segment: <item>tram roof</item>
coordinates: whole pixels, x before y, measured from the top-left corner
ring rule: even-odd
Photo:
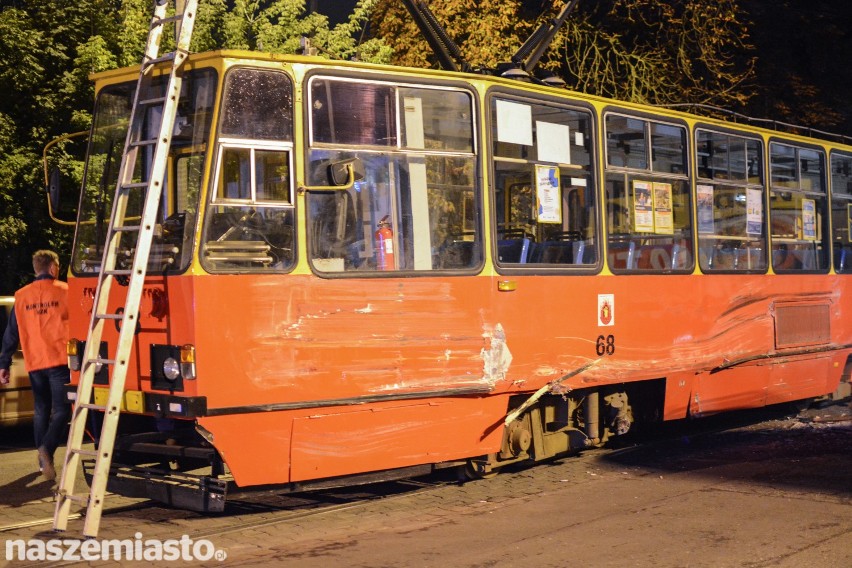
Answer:
[[[852,137],[766,119],[752,117],[709,106],[702,107],[723,114],[729,114],[732,118],[741,120],[728,120],[678,109],[671,106],[663,106],[612,99],[559,87],[490,75],[437,69],[406,67],[355,61],[330,59],[320,56],[313,56],[232,49],[223,49],[190,54],[186,63],[191,66],[218,61],[247,61],[324,66],[329,68],[346,69],[358,69],[380,73],[397,73],[446,80],[463,80],[473,83],[485,83],[530,91],[555,96],[567,96],[602,107],[615,107],[638,112],[661,114],[671,118],[740,130],[744,130],[769,137],[781,137],[805,142],[819,140],[822,145],[852,149]],[[139,72],[139,64],[90,74],[89,79],[97,83],[113,83],[137,76]],[[699,109],[703,105],[694,105]]]

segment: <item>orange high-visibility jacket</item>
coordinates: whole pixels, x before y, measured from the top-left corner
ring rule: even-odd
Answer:
[[[66,344],[69,336],[67,295],[68,285],[61,281],[44,277],[16,291],[14,308],[26,370],[30,372],[67,364]]]

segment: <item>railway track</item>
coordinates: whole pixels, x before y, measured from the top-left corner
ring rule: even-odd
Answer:
[[[372,486],[320,491],[302,494],[277,494],[270,492],[253,494],[249,492],[243,493],[227,503],[224,515],[208,516],[188,511],[173,509],[148,501],[104,509],[103,515],[108,523],[109,517],[121,514],[147,522],[165,517],[174,520],[181,519],[190,520],[195,518],[220,519],[225,526],[184,531],[191,539],[208,538],[233,532],[273,525],[365,506],[379,499],[405,499],[444,487],[452,482],[446,480],[424,481],[414,479],[379,483]],[[52,527],[53,517],[0,525],[0,534],[23,529]],[[71,529],[62,534],[62,538],[75,538],[75,531]],[[73,521],[83,519],[83,513],[74,513],[68,519]],[[263,514],[264,518],[252,521],[250,517]]]
[[[108,526],[110,517],[134,520],[140,525],[163,521],[187,521],[181,532],[193,539],[211,538],[231,533],[271,526],[366,506],[380,499],[406,499],[442,488],[458,482],[449,469],[442,475],[437,473],[425,478],[391,481],[363,486],[290,494],[271,491],[257,492],[243,492],[230,496],[222,515],[207,515],[165,507],[151,501],[105,508],[103,525]],[[618,454],[623,455],[656,444],[664,444],[678,438],[702,438],[743,427],[756,426],[780,418],[779,412],[769,413],[765,410],[723,415],[673,427],[667,426],[651,434],[640,436],[637,441],[618,448],[605,448],[583,452],[582,456],[592,459]],[[0,534],[29,529],[49,529],[52,525],[52,517],[0,525]],[[834,416],[799,416],[795,420],[804,425],[835,425],[852,422],[852,417],[848,413]],[[73,529],[61,534],[64,538],[76,538]],[[83,518],[82,512],[69,517],[73,522]],[[195,519],[204,519],[202,526],[193,527]],[[511,471],[518,468],[510,467],[505,475],[512,475]],[[40,532],[38,536],[46,536],[47,532]]]

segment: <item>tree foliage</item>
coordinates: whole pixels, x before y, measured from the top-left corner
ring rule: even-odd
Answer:
[[[90,128],[93,90],[90,73],[137,64],[143,51],[153,9],[152,0],[19,0],[3,3],[0,12],[0,48],[4,55],[0,63],[0,88],[6,95],[0,99],[0,294],[9,294],[28,279],[31,271],[30,256],[34,249],[50,247],[62,254],[70,249],[71,230],[48,221],[41,157],[43,148],[53,137]],[[382,62],[389,62],[390,52],[383,40],[374,38],[359,45],[360,32],[376,0],[361,0],[347,21],[332,27],[326,16],[306,13],[305,0],[200,0],[191,50],[203,51],[221,48],[255,49],[290,54],[300,48],[299,36],[306,35],[330,57],[353,57]],[[79,179],[82,174],[78,163],[66,156],[59,161],[65,175]],[[168,49],[174,35],[168,32],[164,38],[164,49]]]
[[[747,41],[748,27],[736,0],[693,0],[672,3],[655,0],[604,0],[595,2],[581,2],[560,31],[541,65],[563,77],[572,88],[584,92],[644,103],[689,102],[739,107],[750,98],[754,72],[752,48]],[[494,68],[499,62],[508,62],[538,24],[536,10],[542,3],[513,0],[481,0],[474,11],[467,0],[446,0],[429,3],[431,10],[459,45],[465,58],[475,67]],[[375,33],[388,39],[395,52],[395,63],[413,66],[434,65],[428,45],[398,0],[381,0],[373,19]],[[545,16],[551,18],[557,15],[562,3],[558,1]]]
[[[499,63],[507,60],[534,28],[532,21],[533,16],[519,0],[481,0],[475,3],[468,0],[444,0],[428,2],[430,9],[449,35],[459,46],[466,62],[475,68],[494,68]],[[372,34],[385,39],[393,49],[393,64],[415,67],[437,67],[436,60],[428,44],[400,0],[378,0],[371,22]]]
[[[571,88],[621,99],[661,104],[688,102],[709,104],[826,129],[839,124],[852,132],[852,99],[836,86],[851,83],[849,66],[837,65],[852,56],[849,26],[844,26],[847,0],[824,0],[815,11],[813,2],[790,0],[768,3],[753,0],[582,0],[540,65],[562,76]],[[6,96],[0,98],[0,294],[8,294],[28,278],[32,249],[50,246],[61,253],[70,249],[71,231],[48,222],[40,157],[45,144],[54,137],[89,128],[93,97],[90,73],[138,63],[152,12],[152,0],[8,0],[0,4],[0,88]],[[200,51],[234,47],[292,54],[301,48],[299,38],[307,35],[324,56],[422,67],[437,65],[434,56],[399,0],[349,0],[350,16],[334,26],[325,15],[307,13],[305,0],[200,0],[191,50]],[[551,6],[546,16],[554,17],[562,3],[543,0],[429,0],[433,12],[473,66],[488,70],[508,60],[535,29],[543,6]],[[80,175],[79,168],[70,159],[63,162],[67,175]]]
[[[572,86],[582,91],[631,101],[654,104],[695,103],[740,110],[753,94],[754,68],[753,48],[748,42],[748,27],[736,0],[695,0],[666,4],[655,0],[615,0],[595,4],[594,9],[567,25],[557,50],[559,60],[553,64]]]

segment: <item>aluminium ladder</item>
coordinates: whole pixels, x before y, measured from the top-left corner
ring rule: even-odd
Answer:
[[[72,502],[86,507],[83,536],[95,538],[99,529],[121,407],[124,397],[124,386],[136,328],[139,309],[166,171],[168,155],[182,83],[180,68],[187,57],[197,8],[197,0],[176,0],[175,16],[167,17],[168,0],[155,0],[155,6],[135,93],[103,254],[86,341],[62,474],[58,489],[53,529],[62,531],[66,530]],[[104,412],[101,434],[95,450],[83,450],[83,436],[89,409]],[[112,368],[106,405],[91,404],[95,374],[102,365]],[[153,83],[153,67],[160,62],[172,62],[164,96],[146,99]],[[74,489],[82,457],[95,458],[95,465],[89,490],[78,494]],[[131,269],[122,269],[118,261],[122,234],[137,234]],[[118,340],[105,358],[99,353],[103,328],[108,320],[120,325]],[[173,22],[175,26],[175,52],[159,56],[160,45],[165,26]],[[108,307],[113,280],[123,285],[118,290],[124,297],[123,312],[109,313]],[[148,110],[161,111],[158,133],[152,138],[144,131]],[[127,214],[132,194],[144,199],[141,217]],[[135,181],[134,176],[140,149],[144,149],[141,158],[151,157],[150,168],[140,167],[142,181]]]

